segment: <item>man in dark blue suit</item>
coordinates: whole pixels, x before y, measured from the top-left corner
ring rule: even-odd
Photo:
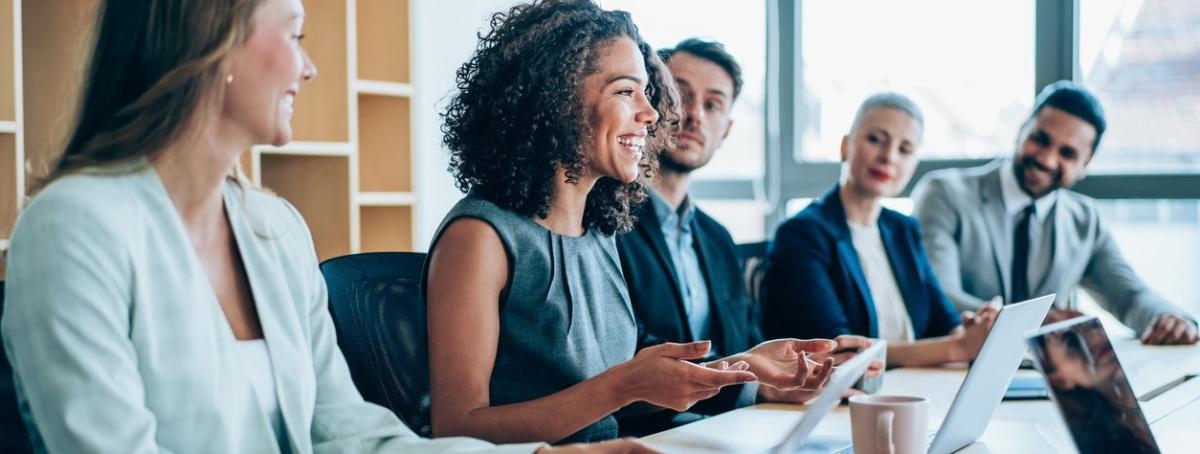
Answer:
[[[694,205],[688,194],[691,173],[707,164],[732,129],[731,109],[742,88],[741,68],[720,43],[691,38],[659,53],[673,74],[680,90],[683,112],[681,129],[676,138],[676,147],[660,154],[661,172],[648,189],[649,199],[641,208],[635,229],[617,237],[617,245],[639,329],[638,349],[666,342],[683,342],[711,339],[713,357],[723,357],[745,352],[752,354],[763,339],[756,310],[742,282],[742,270],[731,235],[722,225]],[[693,407],[691,412],[621,419],[621,430],[630,436],[650,433],[762,400],[800,402],[813,396],[813,391],[780,391],[770,387],[753,384],[727,387],[720,394]],[[870,345],[864,337],[838,338],[838,350],[849,350]]]

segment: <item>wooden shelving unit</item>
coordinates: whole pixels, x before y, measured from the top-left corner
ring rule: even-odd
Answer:
[[[24,181],[20,163],[24,161],[18,142],[22,135],[18,115],[21,110],[21,97],[17,90],[21,77],[18,63],[18,53],[20,28],[18,20],[19,5],[14,5],[14,0],[0,0],[0,71],[0,175],[5,176],[0,187],[0,238],[7,239],[19,210],[23,192]],[[7,250],[7,240],[0,240],[0,246]]]
[[[7,238],[12,229],[12,222],[17,219],[17,213],[23,193],[24,180],[18,177],[22,160],[17,143],[20,128],[17,122],[17,112],[20,112],[20,99],[17,95],[17,74],[20,70],[17,60],[17,35],[20,29],[17,23],[19,12],[13,9],[13,0],[0,0],[0,175],[5,175],[4,184],[0,185],[0,238]],[[8,244],[5,240],[0,246],[7,248]]]
[[[359,95],[358,103],[359,121],[359,189],[363,191],[376,192],[407,192],[412,191],[411,158],[410,98],[374,95]]]
[[[409,0],[324,0],[306,3],[305,47],[318,68],[318,78],[302,86],[296,101],[293,142],[283,147],[256,146],[242,155],[241,165],[249,179],[293,203],[309,223],[320,259],[361,251],[411,250],[414,243],[415,208],[420,199],[413,191],[412,120],[411,99],[416,89],[411,81],[411,8]],[[42,176],[63,146],[74,120],[82,73],[86,63],[97,0],[0,0],[0,250],[7,249],[7,239],[33,179]]]
[[[357,0],[355,65],[356,137],[358,152],[355,157],[357,170],[355,204],[357,210],[359,249],[365,251],[411,250],[414,244],[415,206],[419,199],[413,192],[413,145],[411,99],[414,92],[410,71],[411,12],[409,0]]]
[[[29,41],[36,45],[44,34],[39,34],[30,40],[23,36],[22,0],[0,0],[0,250],[7,251],[9,237],[25,196],[27,182],[26,173],[26,116],[24,104],[27,89],[24,83],[25,71],[22,64],[25,42]],[[33,8],[32,16],[36,18],[44,5]],[[0,274],[6,267],[4,261],[0,259]],[[64,19],[69,22],[73,17],[69,14]],[[36,113],[31,115],[38,121]]]

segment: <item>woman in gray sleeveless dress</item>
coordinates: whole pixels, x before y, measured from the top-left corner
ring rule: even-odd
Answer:
[[[438,436],[473,436],[497,442],[537,441],[566,442],[610,439],[618,434],[612,412],[639,401],[681,411],[719,391],[722,386],[756,380],[752,360],[744,356],[707,363],[691,362],[706,355],[709,343],[665,344],[635,352],[637,329],[612,236],[633,226],[631,205],[645,200],[639,176],[650,176],[655,156],[678,123],[677,95],[662,63],[642,39],[627,13],[604,11],[588,0],[551,0],[516,6],[492,17],[492,30],[482,36],[475,56],[458,70],[458,89],[444,114],[444,140],[451,153],[451,168],[460,189],[469,194],[448,213],[433,242],[423,278],[428,310],[433,431]],[[790,351],[775,360],[789,371],[783,381],[827,377],[830,363],[818,364]]]

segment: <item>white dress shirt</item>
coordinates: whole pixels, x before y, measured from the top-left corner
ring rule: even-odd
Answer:
[[[1032,203],[1035,204],[1034,218],[1030,224],[1030,236],[1027,273],[1028,292],[1032,297],[1050,269],[1053,257],[1053,226],[1051,214],[1058,196],[1058,190],[1054,190],[1036,201],[1019,187],[1010,159],[1000,170],[1001,193],[1006,215],[1005,230],[1008,239],[1014,238],[1015,230],[1023,210]]]
[[[910,318],[902,295],[899,289],[882,240],[881,234],[877,226],[864,226],[848,221],[853,245],[857,253],[873,302],[877,318],[878,338],[890,341],[912,341],[914,336]]]

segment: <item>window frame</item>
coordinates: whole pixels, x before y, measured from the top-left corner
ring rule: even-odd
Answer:
[[[736,201],[753,201],[763,197],[772,210],[766,215],[764,238],[771,239],[776,226],[784,219],[787,199],[814,198],[824,193],[839,177],[841,163],[800,161],[795,158],[802,139],[798,134],[805,119],[798,109],[805,95],[796,82],[801,79],[796,59],[783,57],[798,55],[801,48],[802,0],[762,0],[767,2],[766,49],[767,56],[764,169],[762,180],[750,178],[694,180],[691,190],[695,198]],[[1034,87],[1030,87],[1034,94],[1046,85],[1061,79],[1078,80],[1079,0],[1035,0]],[[1181,173],[1147,172],[1129,173],[1106,172],[1091,174],[1071,189],[1097,199],[1200,199],[1200,172]],[[980,166],[990,162],[994,158],[980,159],[926,159],[919,164],[911,181],[901,195],[906,196],[925,173],[940,169]]]

